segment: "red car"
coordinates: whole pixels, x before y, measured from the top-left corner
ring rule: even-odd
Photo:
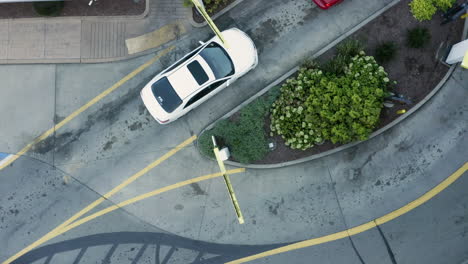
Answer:
[[[327,9],[336,4],[340,3],[343,0],[312,0],[322,9]]]

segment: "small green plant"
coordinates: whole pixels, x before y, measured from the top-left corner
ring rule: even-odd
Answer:
[[[217,123],[213,129],[204,132],[199,138],[198,145],[201,152],[210,157],[214,157],[211,136],[214,135],[219,142],[217,144],[229,147],[232,157],[236,160],[242,163],[250,163],[254,161],[262,159],[268,153],[267,140],[267,136],[264,130],[265,118],[269,112],[270,106],[279,94],[279,87],[274,87],[269,91],[267,96],[258,98],[243,108],[240,112],[237,120],[222,120]]]
[[[316,69],[320,68],[320,65],[316,60],[312,59],[305,59],[302,63],[302,65],[301,66],[308,69]]]
[[[434,4],[441,10],[445,12],[446,11],[453,6],[453,4],[457,1],[455,0],[434,0]]]
[[[394,42],[390,41],[379,44],[376,48],[375,59],[380,63],[384,63],[389,61],[393,59],[395,56],[397,52],[398,47]]]
[[[330,74],[339,75],[343,74],[346,68],[348,63],[349,63],[350,57],[342,55],[343,54],[337,54],[337,55],[324,64],[322,67],[325,72],[326,73]]]
[[[41,15],[42,16],[58,16],[62,10],[64,6],[64,1],[50,1],[48,2],[35,2],[33,3],[33,7],[37,14]]]
[[[411,12],[415,18],[419,21],[431,20],[433,16],[437,11],[439,9],[445,12],[448,8],[452,7],[456,0],[414,0],[409,4]]]
[[[192,1],[190,0],[184,0],[183,2],[183,6],[186,7],[193,7],[194,5]]]
[[[355,39],[350,39],[345,41],[337,46],[337,51],[340,55],[351,58],[357,55],[358,55],[361,50],[364,50],[364,46],[359,40]]]
[[[228,2],[228,0],[203,0],[203,3],[207,12],[209,13],[213,13],[223,5],[226,5]],[[192,7],[194,6],[192,1],[190,0],[183,0],[183,5],[186,7]]]
[[[406,45],[411,48],[421,48],[427,45],[431,39],[431,35],[428,29],[424,27],[416,27],[412,29],[409,29],[407,32],[406,41]]]

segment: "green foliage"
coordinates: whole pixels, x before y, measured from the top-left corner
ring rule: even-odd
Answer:
[[[378,123],[386,88],[389,82],[387,75],[382,66],[378,65],[373,57],[365,55],[363,51],[357,56],[353,57],[342,75],[324,74],[321,70],[302,68],[298,73],[297,77],[289,79],[282,85],[280,97],[273,103],[271,113],[271,123],[270,128],[273,133],[281,135],[287,145],[294,149],[307,149],[324,140],[330,140],[334,143],[345,143],[357,140],[363,140],[367,138]]]
[[[236,160],[242,163],[249,163],[263,158],[268,153],[267,138],[264,128],[264,120],[268,113],[271,105],[277,97],[279,93],[279,88],[275,87],[269,91],[267,96],[258,98],[240,110],[238,120],[234,121],[225,119],[218,122],[213,129],[206,131],[199,137],[198,144],[202,153],[214,158],[211,136],[215,136],[219,144],[229,147],[232,157]]]
[[[330,74],[339,75],[343,74],[347,65],[349,62],[349,57],[345,56],[341,54],[337,54],[337,55],[324,64],[322,67],[325,72]]]
[[[203,0],[204,6],[208,13],[212,13],[222,6],[227,4],[228,2],[228,0]]]
[[[222,6],[226,5],[228,2],[228,0],[203,0],[203,3],[207,12],[211,14],[221,7]],[[194,6],[192,1],[190,0],[184,0],[182,4],[186,7],[192,7]]]
[[[35,2],[33,3],[33,7],[37,14],[41,15],[42,16],[58,16],[62,10],[64,6],[64,1],[51,1],[49,2]]]
[[[452,7],[456,0],[414,0],[409,4],[411,12],[413,15],[418,21],[431,20],[433,16],[437,11],[439,9],[445,12],[448,8]]]
[[[453,6],[453,4],[457,1],[455,0],[434,0],[434,2],[435,6],[439,8],[441,10],[445,12],[446,11]]]
[[[340,44],[336,47],[338,54],[342,55],[343,56],[351,58],[359,54],[360,51],[364,49],[364,46],[359,40],[355,39],[349,39]]]
[[[416,27],[407,31],[406,41],[406,45],[411,48],[421,48],[427,45],[431,39],[431,35],[428,29],[424,27]]]
[[[183,0],[183,6],[186,7],[193,7],[194,5],[192,1],[190,0]]]
[[[390,41],[389,42],[385,42],[378,45],[376,49],[375,59],[380,63],[384,63],[389,61],[393,59],[395,56],[397,52],[398,47],[394,42]]]
[[[312,59],[305,59],[302,63],[301,67],[303,67],[309,69],[316,69],[320,68],[320,65],[316,60]]]

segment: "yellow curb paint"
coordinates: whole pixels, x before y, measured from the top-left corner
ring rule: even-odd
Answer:
[[[226,264],[236,264],[245,263],[254,260],[278,254],[303,248],[321,244],[337,240],[358,234],[388,222],[416,208],[437,195],[453,183],[465,173],[468,169],[468,161],[463,166],[435,187],[417,199],[400,208],[372,221],[347,230],[321,237],[303,241],[295,243],[246,257],[225,263]]]
[[[186,29],[184,25],[179,21],[175,23],[166,25],[154,31],[134,38],[126,39],[126,44],[129,54],[133,54],[157,47],[177,38],[177,37],[186,33]]]
[[[28,144],[16,154],[12,155],[10,159],[0,165],[0,170],[5,168],[27,152],[36,144],[42,141],[51,135],[56,131],[72,120],[77,116],[86,110],[112,92],[121,86],[126,82],[134,77],[149,66],[155,62],[170,51],[176,47],[172,46],[167,48],[154,57],[144,64],[140,66],[122,79],[106,90],[75,111],[53,127],[48,130]]]
[[[15,260],[22,256],[31,250],[53,238],[62,233],[61,230],[73,222],[80,217],[85,214],[122,189],[164,161],[191,143],[196,139],[196,136],[192,136],[186,140],[176,147],[171,150],[155,161],[150,164],[146,167],[138,172],[107,193],[102,197],[98,199],[80,211],[48,233],[41,238],[19,252],[2,263],[3,264],[9,264]]]

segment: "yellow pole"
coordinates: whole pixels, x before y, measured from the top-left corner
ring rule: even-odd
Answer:
[[[225,46],[228,47],[228,45],[221,33],[208,14],[205,9],[203,5],[198,1],[200,0],[191,0],[194,5],[204,18],[210,27],[214,32],[220,39]]]
[[[461,64],[462,67],[466,69],[468,69],[468,50],[465,54],[464,58]]]
[[[217,146],[215,141],[214,136],[212,136],[214,147],[214,153],[219,166],[222,174],[223,174],[224,180],[226,185],[233,205],[238,219],[239,223],[242,224],[244,223],[244,219],[237,199],[228,175],[225,168],[224,163],[220,156],[219,150]]]

